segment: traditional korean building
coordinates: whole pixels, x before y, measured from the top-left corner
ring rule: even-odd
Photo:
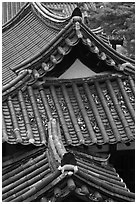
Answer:
[[[135,153],[134,149],[135,129],[135,61],[116,52],[112,47],[102,28],[90,29],[86,22],[86,12],[81,9],[78,3],[48,3],[35,3],[3,2],[2,54],[2,114],[3,118],[2,123],[2,148],[3,152],[2,175],[2,200],[5,202],[45,202],[49,201],[62,202],[68,201],[107,202],[131,202],[135,201],[134,185],[135,185],[135,169],[134,165]],[[84,5],[87,9],[93,8],[93,3],[86,2]]]

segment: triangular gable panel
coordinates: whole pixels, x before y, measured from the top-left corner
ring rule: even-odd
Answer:
[[[95,72],[90,69],[82,63],[81,62],[79,59],[76,59],[75,61],[66,72],[62,74],[59,78],[61,79],[65,79],[78,78],[93,76],[97,75],[96,74]]]

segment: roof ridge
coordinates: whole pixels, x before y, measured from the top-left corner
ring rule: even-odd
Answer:
[[[57,40],[64,34],[66,30],[72,26],[72,22],[69,22],[57,35],[57,36],[50,41],[49,44],[44,46],[40,53],[39,53],[32,57],[28,59],[27,59],[18,65],[12,68],[13,71],[15,71],[26,65],[30,65],[32,61],[41,56],[43,56],[41,55],[49,49],[49,48],[53,48],[53,44],[56,43]]]
[[[89,51],[96,53],[99,58],[106,61],[107,64],[111,66],[116,70],[124,72],[124,71],[131,72],[131,74],[134,74],[134,67],[135,61],[120,54],[113,49],[99,38],[95,33],[82,23],[81,17],[77,16],[74,16],[70,22],[62,29],[52,41],[42,49],[39,53],[32,57],[24,61],[20,64],[15,67],[12,68],[13,71],[17,72],[24,67],[27,68],[31,65],[32,66],[36,61],[37,59],[37,67],[40,60],[41,61],[45,61],[44,59],[48,54],[48,59],[45,59],[50,61],[51,61],[51,65],[49,65],[53,67],[48,68],[47,71],[51,71],[55,66],[56,64],[60,63],[63,59],[63,57],[71,51],[72,47],[76,45],[82,40],[82,43],[89,47]],[[64,43],[63,42],[69,46],[71,50],[65,52],[61,47],[60,49],[60,43]],[[74,37],[76,38],[74,43],[69,38],[70,33],[72,33],[74,29],[74,25],[75,27],[75,32]],[[53,53],[56,51],[59,53],[61,59],[57,60]],[[86,32],[89,36],[85,39],[83,35],[82,31]],[[66,38],[60,36],[65,36],[65,32],[67,34]],[[50,53],[47,54],[48,49],[50,49]],[[103,58],[101,57],[102,53],[104,53],[104,54]],[[70,31],[68,35],[68,29],[72,30]]]
[[[91,163],[87,161],[84,161],[79,157],[75,159],[73,152],[64,153],[62,158],[56,166],[55,162],[57,162],[54,154],[50,155],[52,149],[41,148],[38,150],[32,150],[27,159],[23,160],[20,166],[14,166],[13,168],[9,168],[3,175],[3,182],[2,197],[4,201],[33,201],[39,198],[43,199],[43,195],[45,199],[50,200],[50,198],[54,198],[57,202],[59,198],[62,198],[69,193],[73,193],[79,196],[83,196],[86,201],[104,201],[111,197],[115,200],[124,201],[134,201],[135,194],[129,191],[122,179],[119,176],[114,168],[110,168],[108,163],[105,168],[101,163],[97,164],[94,161]],[[55,169],[52,169],[51,162],[54,162]],[[47,196],[46,192],[49,192],[50,189],[50,194]],[[55,123],[54,119],[51,123]],[[88,164],[87,169],[86,164]],[[58,182],[60,185],[58,186]]]
[[[49,9],[44,6],[39,2],[34,2],[32,3],[33,7],[37,10],[37,13],[38,11],[40,15],[43,15],[43,17],[47,18],[53,21],[54,22],[64,22],[69,19],[70,19],[70,16],[64,17],[56,15],[49,10]]]
[[[40,87],[42,84],[43,86],[45,82],[42,82],[35,84],[37,81],[37,79],[32,82],[30,82],[30,80],[33,76],[32,72],[33,71],[25,69],[27,70],[22,70],[18,76],[6,85],[4,86],[3,87],[2,91],[3,101],[5,101],[6,97],[10,95],[15,92],[19,92],[23,84],[23,87],[31,86]],[[57,85],[65,83],[65,84],[69,83],[73,83],[82,84],[89,81],[90,79],[90,82],[94,83],[94,81],[103,81],[107,79],[113,79],[117,77],[124,77],[123,75],[119,74],[111,74],[105,73],[107,74],[102,74],[89,77],[81,78],[67,79],[63,79],[48,77],[46,79],[46,84],[49,85],[53,84],[54,86],[55,84]]]
[[[82,23],[81,22],[83,29],[84,27],[85,32],[86,30],[91,34],[89,35],[93,34],[92,35],[95,39],[99,39],[98,40],[103,46],[109,50],[109,52],[111,52],[115,55],[123,60],[123,63],[126,62],[124,63],[128,62],[132,64],[135,64],[135,60],[134,60],[130,58],[126,57],[123,55],[119,53],[112,48],[101,40],[99,37],[92,32],[91,31],[88,26]]]
[[[86,153],[77,151],[75,150],[69,150],[71,153],[71,151],[77,156],[81,158],[82,157],[91,161],[95,160],[93,161],[103,162],[107,162],[109,160],[110,156],[110,154],[108,154],[106,158],[102,157],[98,155],[94,155],[90,154],[90,155]]]
[[[59,16],[65,17],[65,15],[63,14],[63,12],[61,14],[57,13],[56,14],[54,13],[55,11],[57,12],[57,11],[63,11],[63,8],[55,8],[55,7],[54,8],[52,6],[49,6],[50,5],[44,4],[48,2],[44,2],[44,3],[42,2],[42,6],[51,12],[50,12],[55,15],[59,15]],[[67,15],[66,16],[67,16]]]

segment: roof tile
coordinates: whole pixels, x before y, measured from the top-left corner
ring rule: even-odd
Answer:
[[[9,143],[17,143],[19,138],[21,138],[21,143],[24,144],[34,143],[34,145],[39,145],[46,144],[47,140],[48,121],[49,121],[53,118],[59,120],[63,144],[75,146],[83,144],[88,145],[96,144],[101,145],[107,143],[111,144],[121,142],[128,142],[134,140],[134,119],[133,115],[134,105],[134,95],[133,95],[130,83],[128,83],[128,87],[124,84],[127,84],[128,76],[124,76],[121,78],[117,76],[113,77],[108,80],[108,75],[107,78],[99,78],[91,81],[88,79],[77,81],[79,80],[62,80],[48,81],[44,84],[39,86],[28,86],[25,92],[21,91],[18,91],[18,96],[10,97],[3,103],[3,114],[5,126],[3,122],[3,140],[8,140]],[[124,96],[121,91],[121,85],[125,87]],[[129,92],[126,92],[127,87]],[[120,84],[117,82],[120,81]]]
[[[8,56],[12,53],[12,55],[16,56],[20,55],[21,57],[17,59],[17,56],[15,60],[12,60],[12,64],[11,66],[16,66],[16,60],[18,60],[18,64],[25,60],[26,59],[40,51],[41,51],[42,46],[48,43],[55,37],[58,32],[56,30],[50,29],[46,25],[39,21],[32,11],[27,14],[29,15],[23,17],[18,23],[17,26],[15,26],[11,29],[8,30],[3,33],[3,45],[7,50],[8,48],[8,55],[7,55],[3,53],[3,60],[8,60]],[[9,62],[8,64],[3,67],[3,80],[9,65],[10,68],[10,64]],[[10,42],[8,43],[6,39],[7,35]],[[12,44],[11,42],[10,47],[9,49],[9,44],[11,41],[12,38]],[[7,82],[3,81],[4,84],[7,83],[8,79],[5,81]],[[38,30],[43,32],[39,33]],[[22,51],[22,47],[23,49],[25,51]]]
[[[73,155],[76,161],[77,169],[78,169],[73,176],[66,177],[66,174],[61,173],[61,171],[57,169],[60,162],[58,164],[53,157],[51,149],[46,150],[44,146],[44,148],[37,149],[26,153],[30,156],[26,158],[26,155],[17,156],[19,163],[14,162],[9,167],[3,168],[3,177],[2,175],[3,183],[3,193],[2,197],[3,201],[11,202],[15,201],[22,202],[28,201],[27,202],[39,200],[44,196],[46,200],[50,200],[54,197],[54,201],[60,201],[65,198],[65,195],[69,195],[70,192],[82,196],[82,199],[89,201],[93,201],[98,198],[97,194],[102,199],[100,200],[104,201],[110,198],[116,201],[134,201],[135,195],[128,190],[125,184],[116,172],[116,170],[107,163],[109,158],[102,158],[90,155],[81,152],[75,151],[66,152]],[[55,129],[53,127],[52,131]],[[71,161],[67,161],[70,163],[71,163]],[[54,169],[51,168],[54,166]]]

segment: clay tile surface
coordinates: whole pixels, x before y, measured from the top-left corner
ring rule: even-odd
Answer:
[[[43,202],[52,201],[62,201],[67,197],[73,194],[79,197],[83,200],[92,202],[97,201],[134,201],[136,195],[130,192],[126,185],[109,163],[109,156],[105,158],[90,155],[78,151],[82,148],[88,148],[94,146],[100,148],[106,144],[110,145],[120,143],[124,143],[128,145],[135,140],[135,93],[134,60],[126,58],[115,51],[108,45],[107,37],[104,35],[100,35],[102,28],[90,30],[82,21],[81,17],[75,16],[70,20],[71,13],[77,7],[77,3],[52,3],[48,2],[44,3],[36,3],[17,4],[5,2],[3,6],[5,13],[9,17],[4,17],[3,22],[9,21],[3,25],[2,42],[3,55],[2,60],[3,97],[2,98],[2,141],[4,145],[9,145],[13,147],[21,146],[26,152],[21,154],[17,151],[15,158],[3,158],[2,183],[2,201],[7,202],[15,201],[22,202],[39,201]],[[86,78],[67,79],[55,78],[60,76],[73,64],[73,60],[79,59],[84,62],[89,62],[93,56],[94,64],[87,64],[93,75]],[[94,5],[91,3],[85,3],[86,8]],[[64,155],[69,158],[69,154],[73,161],[64,159]],[[28,151],[26,147],[33,149]],[[12,12],[14,16],[8,15]],[[95,70],[91,70],[94,65]],[[74,59],[71,61],[72,54]],[[70,61],[67,66],[67,61]]]
[[[33,197],[33,199],[37,197],[38,195],[37,193],[44,188],[48,186],[48,184],[58,177],[60,174],[59,170],[53,171],[53,170],[50,166],[50,161],[48,158],[48,154],[46,150],[45,152],[45,148],[40,150],[35,150],[35,153],[31,154],[31,152],[27,153],[30,155],[25,155],[25,161],[23,158],[17,157],[20,164],[17,163],[19,162],[11,163],[12,164],[10,167],[5,164],[5,168],[3,170],[3,201],[8,202],[12,201],[15,202],[21,202]]]
[[[48,121],[53,118],[58,119],[61,129],[62,140],[65,146],[69,145],[76,146],[83,144],[88,146],[95,144],[99,145],[108,144],[114,144],[120,142],[127,143],[134,140],[135,134],[135,117],[134,113],[135,105],[133,78],[128,76],[118,77],[117,75],[102,77],[101,76],[92,81],[90,78],[83,80],[52,80],[37,86],[28,86],[25,91],[17,91],[14,97],[8,96],[3,102],[3,142],[7,142],[11,144],[21,143],[22,144],[32,144],[39,146],[46,142],[48,125]],[[132,84],[130,82],[132,78]]]
[[[25,2],[2,2],[2,12],[3,10],[2,15],[2,24],[4,24],[11,20],[12,18],[16,16],[16,15],[21,9],[25,4]]]
[[[123,181],[119,176],[114,168],[110,165],[109,166],[108,158],[104,159],[97,157],[92,156],[87,154],[76,151],[75,154],[76,160],[77,158],[77,163],[79,171],[75,174],[76,177],[82,180],[87,182],[87,184],[89,184],[91,188],[94,187],[102,191],[99,192],[105,193],[112,196],[115,203],[116,199],[118,201],[122,200],[121,199],[129,201],[134,200],[134,193],[131,193],[124,182]],[[99,200],[99,197],[94,194],[96,193],[91,193],[89,197],[90,197],[91,201],[96,202],[94,201],[103,201],[107,202],[107,198],[106,200],[102,198],[102,199]]]
[[[2,71],[3,79],[3,85],[7,84],[10,81],[16,77],[15,73],[11,71],[11,68],[17,65],[40,52],[42,48],[46,45],[56,36],[59,31],[58,29],[49,28],[49,26],[46,26],[32,10],[32,9],[31,5],[27,5],[22,11],[20,15],[20,17],[14,25],[9,28],[4,30],[2,36],[2,46],[3,52],[2,56],[3,72]]]
[[[7,23],[3,25],[2,34],[2,62],[3,66],[2,71],[2,80],[3,86],[16,78],[16,75],[12,69],[17,66],[26,61],[33,58],[43,51],[50,43],[54,39],[59,35],[59,31],[63,30],[65,26],[69,23],[70,18],[55,19],[56,15],[52,13],[52,9],[45,12],[43,4],[29,3],[15,4],[11,2],[3,2],[3,12],[6,17],[7,13],[16,14],[13,19],[11,14],[11,19]],[[70,3],[63,3],[64,7],[72,12],[76,6],[76,4]],[[100,27],[96,29],[93,29],[93,33],[99,34],[103,31]],[[108,39],[104,37],[105,38],[99,38],[103,40],[103,41],[108,43]],[[50,3],[45,4],[47,10]],[[56,4],[60,7],[60,2]],[[53,3],[52,6],[56,6]],[[12,12],[12,10],[15,11],[17,12]],[[4,12],[6,9],[6,13]]]
[[[55,15],[66,16],[71,16],[73,11],[78,5],[80,3],[76,2],[53,2],[55,3],[47,2],[42,2],[43,6],[44,6],[52,11]],[[87,10],[92,8],[94,7],[94,3],[90,2],[84,2],[84,8],[85,6]]]
[[[91,201],[107,201],[110,199],[114,201],[134,201],[135,195],[128,190],[125,184],[116,172],[117,171],[108,164],[108,158],[104,159],[83,153],[77,152],[73,152],[74,157],[75,156],[77,168],[77,172],[72,176],[67,177],[67,169],[65,174],[58,169],[59,164],[55,158],[55,155],[52,150],[47,150],[44,148],[40,148],[38,149],[32,150],[23,155],[17,156],[16,154],[16,159],[10,159],[7,164],[6,160],[3,164],[3,171],[2,178],[3,182],[2,193],[2,200],[5,202],[24,202],[39,201],[44,199],[46,201],[63,201],[65,197],[73,194],[82,198],[82,200]]]

